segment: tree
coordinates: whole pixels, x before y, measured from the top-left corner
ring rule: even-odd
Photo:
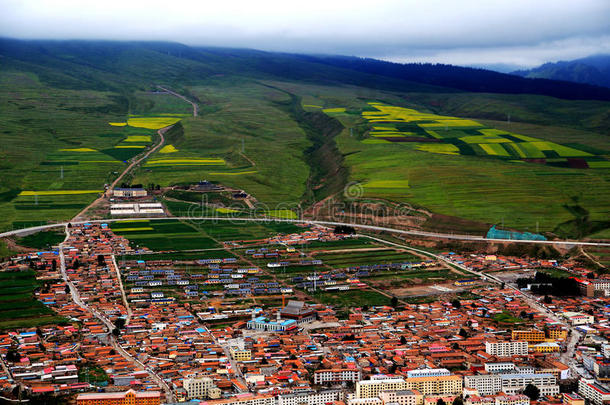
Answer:
[[[116,328],[120,329],[124,328],[126,321],[124,318],[117,318],[114,323],[115,323]]]
[[[463,328],[461,328],[459,332],[459,335],[465,338],[467,338],[469,335],[467,331]]]
[[[457,396],[452,403],[452,405],[464,405],[464,404],[463,400],[461,396]]]
[[[540,390],[534,385],[530,383],[526,386],[524,390],[524,394],[530,398],[530,400],[534,401],[538,399],[540,395]]]
[[[112,331],[112,333],[113,335],[118,337],[120,334],[120,329],[115,327]]]
[[[459,300],[456,298],[451,301],[452,306],[457,309],[461,308],[461,304],[460,300]]]
[[[6,359],[11,362],[16,362],[20,361],[21,357],[17,350],[13,348],[9,348],[6,355]]]
[[[104,255],[100,254],[97,257],[97,259],[98,265],[102,266],[105,265],[105,259]]]
[[[393,298],[392,296],[391,302],[391,306],[395,308],[396,307],[398,306],[398,298],[394,296]]]
[[[407,341],[405,337],[406,336],[401,336],[400,338],[400,342],[403,346],[404,345],[408,342]]]
[[[436,405],[446,405],[445,401],[441,398],[440,397],[437,401]]]
[[[56,271],[57,267],[57,261],[58,260],[54,259],[52,261],[52,271]]]
[[[527,312],[524,310],[521,311],[519,316],[524,319],[527,317]]]
[[[547,295],[544,298],[544,303],[547,304],[551,304],[553,302],[551,297]]]

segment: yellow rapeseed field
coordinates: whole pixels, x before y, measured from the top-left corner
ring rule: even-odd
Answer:
[[[126,142],[151,142],[151,136],[147,135],[130,135],[123,141]]]
[[[128,125],[132,127],[151,129],[160,129],[174,124],[181,120],[181,117],[167,116],[162,117],[130,117],[127,122]]]
[[[177,150],[173,145],[170,144],[165,146],[158,152],[164,154],[165,154],[178,152],[178,148]]]

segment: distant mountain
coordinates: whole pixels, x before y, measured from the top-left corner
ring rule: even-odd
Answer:
[[[568,81],[606,87],[610,87],[610,55],[596,55],[571,61],[562,61],[554,63],[547,63],[535,68],[527,70],[518,70],[511,73],[512,74],[527,78],[539,78]]]
[[[121,89],[148,87],[152,83],[184,85],[199,83],[219,75],[230,75],[262,79],[296,80],[319,84],[345,84],[387,90],[417,92],[454,92],[458,91],[521,94],[537,94],[566,99],[590,99],[610,101],[610,89],[602,87],[543,79],[530,79],[486,70],[438,64],[401,64],[357,57],[305,55],[238,49],[192,47],[177,43],[159,42],[79,41],[31,41],[0,38],[0,69],[35,72],[41,79],[58,87],[70,88]]]

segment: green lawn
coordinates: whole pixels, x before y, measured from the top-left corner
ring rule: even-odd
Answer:
[[[330,292],[320,292],[312,293],[312,296],[319,302],[328,305],[339,307],[356,307],[365,305],[370,306],[390,305],[391,299],[377,292],[369,290],[348,290],[350,291]]]

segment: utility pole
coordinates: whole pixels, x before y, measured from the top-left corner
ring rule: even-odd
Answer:
[[[63,179],[64,179],[64,171],[63,164],[60,168],[60,178]]]

